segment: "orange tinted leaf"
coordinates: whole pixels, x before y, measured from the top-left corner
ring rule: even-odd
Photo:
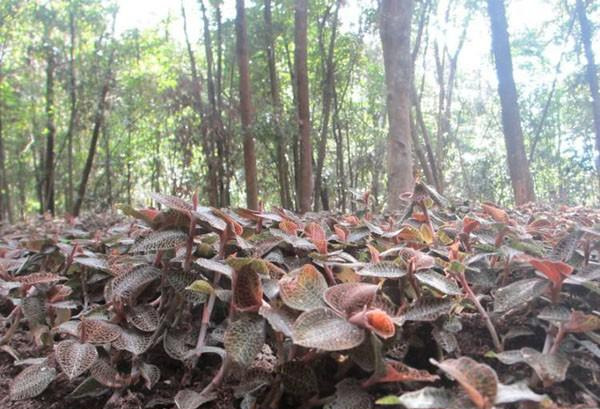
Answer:
[[[381,383],[410,382],[434,382],[438,380],[439,376],[429,373],[428,371],[416,369],[406,365],[398,361],[389,361],[386,365],[386,373],[382,376],[377,376],[375,375],[366,381],[366,386]]]
[[[379,309],[373,309],[371,310],[364,310],[355,314],[350,318],[350,322],[368,329],[371,330],[381,337],[386,339],[392,337],[395,333],[395,327],[394,323],[387,313]]]
[[[340,239],[342,241],[347,241],[348,233],[348,231],[344,228],[341,226],[336,224],[335,226],[334,224],[334,229],[336,234]]]
[[[247,264],[234,274],[233,295],[233,304],[238,311],[258,311],[258,310],[262,304],[263,290],[259,275],[257,273],[253,268],[251,264]]]
[[[325,232],[321,226],[314,222],[310,222],[305,228],[305,232],[307,236],[317,249],[319,253],[323,254],[327,254],[327,240]]]
[[[344,216],[344,221],[352,225],[358,225],[360,222],[358,218],[354,215],[348,215]]]
[[[369,251],[371,258],[371,262],[374,263],[378,263],[381,261],[380,254],[379,250],[378,250],[373,246],[370,244],[368,244],[366,245]]]
[[[296,236],[298,228],[298,225],[289,219],[285,218],[280,222],[279,223],[279,229],[290,235],[295,236]]]
[[[528,261],[534,268],[540,271],[556,286],[560,286],[563,280],[573,272],[573,267],[565,263],[560,261],[544,260],[532,258]]]
[[[469,234],[474,231],[479,229],[480,226],[480,222],[467,216],[463,218],[463,229],[462,227],[463,232]]]
[[[509,222],[509,218],[507,213],[503,210],[490,204],[485,204],[485,203],[481,205],[484,212],[485,213],[492,217],[495,221],[503,223],[507,223]]]
[[[427,216],[423,213],[413,213],[412,218],[419,222],[427,222]]]

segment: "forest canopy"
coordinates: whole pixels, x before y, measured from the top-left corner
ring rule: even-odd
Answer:
[[[394,208],[393,202],[419,179],[448,196],[462,200],[487,200],[503,205],[519,204],[535,199],[543,203],[598,204],[600,188],[596,162],[600,138],[600,104],[594,58],[599,52],[600,4],[587,0],[485,1],[456,0],[382,1],[289,0],[148,2],[159,13],[143,25],[133,22],[150,15],[141,1],[70,0],[33,1],[7,0],[0,1],[0,217],[14,220],[38,211],[62,214],[104,210],[118,203],[144,202],[151,191],[187,196],[198,191],[200,204],[216,206],[279,206],[296,210],[352,210],[366,191],[375,209]]]

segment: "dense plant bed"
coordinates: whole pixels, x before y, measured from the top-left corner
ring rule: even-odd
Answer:
[[[212,209],[159,193],[151,196],[164,210],[121,208],[130,218],[104,215],[84,220],[42,220],[3,228],[0,250],[0,310],[4,317],[0,342],[0,407],[125,407],[304,408],[367,409],[379,404],[410,408],[594,408],[599,398],[600,350],[600,265],[596,261],[600,238],[600,212],[582,208],[550,209],[532,206],[507,211],[490,204],[453,206],[425,185],[418,184],[402,215],[373,215],[368,212],[368,195],[358,202],[356,214],[308,214],[302,217],[282,209],[267,211]]]

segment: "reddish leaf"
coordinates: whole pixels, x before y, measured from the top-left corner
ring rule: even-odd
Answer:
[[[374,332],[381,337],[386,339],[395,335],[395,324],[387,313],[379,309],[374,309],[368,310],[364,309],[364,310],[353,315],[349,320],[350,322],[368,329]]]
[[[233,304],[236,309],[242,312],[258,311],[262,304],[263,290],[259,274],[268,269],[263,260],[255,259],[237,259],[237,263],[232,261],[235,272],[233,282]]]
[[[467,216],[466,215],[463,219],[463,224],[462,231],[467,234],[469,234],[474,231],[478,230],[480,226],[480,222]]]
[[[324,292],[327,288],[327,283],[324,277],[312,264],[307,264],[302,267],[291,272],[279,280],[279,286],[281,298],[288,307],[298,310],[307,311],[324,305],[322,298]]]
[[[314,222],[310,222],[305,228],[305,232],[307,236],[317,249],[318,252],[322,254],[327,254],[327,240],[325,232],[321,226]]]
[[[564,330],[567,332],[577,333],[581,333],[593,331],[600,329],[600,317],[596,316],[597,315],[586,314],[580,311],[572,311],[569,321],[564,324]]]
[[[329,306],[340,313],[350,315],[358,311],[362,310],[364,306],[369,306],[375,299],[379,287],[377,285],[364,283],[344,283],[333,286],[327,289],[324,294],[324,299]]]
[[[480,409],[490,409],[495,402],[498,388],[498,379],[494,370],[485,364],[481,364],[468,357],[462,357],[458,359],[450,359],[440,362],[432,360],[433,363],[453,378],[460,384],[476,407]]]
[[[507,213],[503,210],[490,204],[485,204],[485,203],[481,205],[484,212],[485,213],[489,215],[496,221],[502,223],[507,223],[509,222],[509,218]]]
[[[298,225],[289,219],[285,218],[283,218],[283,219],[279,224],[279,229],[290,235],[295,236],[296,236],[298,228]]]
[[[408,247],[403,249],[402,249],[401,253],[403,257],[409,261],[409,263],[412,263],[414,272],[422,270],[426,270],[432,268],[435,264],[435,260],[433,257],[423,253],[420,251]]]
[[[344,242],[347,241],[347,236],[348,238],[349,232],[344,227],[337,224],[335,225],[334,226],[334,230],[339,239]]]
[[[374,375],[365,382],[364,386],[369,386],[374,384],[385,383],[408,382],[434,382],[439,380],[439,376],[428,372],[429,371],[416,369],[406,365],[398,361],[388,361],[385,366],[386,372],[381,376]]]
[[[533,267],[540,271],[552,282],[555,287],[559,287],[562,285],[562,281],[573,272],[573,267],[561,261],[544,260],[532,258],[528,261]]]
[[[375,247],[370,244],[368,244],[366,245],[369,251],[371,258],[371,262],[374,263],[378,263],[381,261],[380,252]]]

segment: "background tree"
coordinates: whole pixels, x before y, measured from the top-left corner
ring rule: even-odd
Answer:
[[[597,152],[596,161],[596,168],[600,179],[600,95],[598,83],[597,70],[594,54],[592,47],[592,32],[586,11],[586,7],[582,0],[576,0],[576,9],[581,31],[581,38],[584,48],[587,62],[586,75],[592,100],[592,107],[595,138],[595,144]]]
[[[309,103],[309,90],[307,60],[307,48],[308,0],[295,0],[294,4],[295,6],[295,47],[294,58],[297,86],[298,121],[300,140],[299,146],[300,156],[300,166],[299,171],[300,175],[299,192],[299,208],[300,212],[306,212],[310,210],[312,202],[313,187],[312,160],[311,129]]]
[[[254,139],[252,131],[252,106],[250,84],[248,46],[246,27],[246,22],[244,0],[236,0],[236,40],[237,58],[239,67],[240,111],[242,124],[243,138],[244,159],[246,194],[246,204],[249,209],[258,209],[258,193],[257,180],[256,159]]]
[[[410,121],[410,93],[412,81],[412,67],[410,39],[413,4],[412,0],[406,1],[382,0],[380,11],[380,33],[383,51],[385,73],[389,127],[389,134],[387,148],[387,162],[388,184],[387,193],[388,209],[393,210],[399,209],[401,203],[400,195],[405,192],[411,191],[413,183],[413,174]]]
[[[516,205],[523,204],[535,200],[533,183],[525,151],[524,140],[519,109],[517,92],[513,74],[513,69],[504,0],[488,0],[488,10],[491,22],[492,40],[492,47],[498,81],[498,90],[502,107],[502,123],[507,153],[508,164]]]

